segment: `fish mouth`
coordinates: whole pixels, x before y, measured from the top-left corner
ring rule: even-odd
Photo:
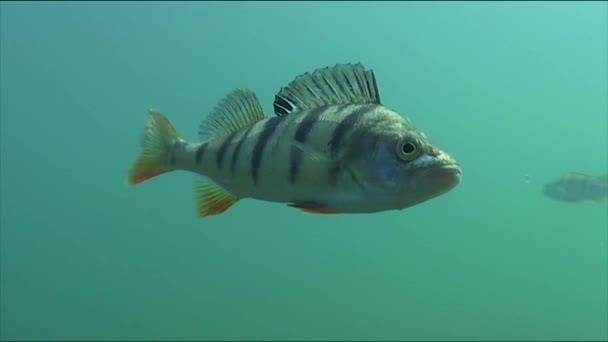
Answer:
[[[429,167],[424,171],[426,177],[435,184],[438,188],[442,188],[447,191],[453,188],[461,182],[462,178],[462,171],[460,167],[456,164],[447,164],[445,165],[441,165]]]
[[[426,166],[417,170],[415,174],[415,178],[416,188],[423,193],[425,193],[430,197],[434,197],[440,195],[449,191],[458,185],[462,179],[462,171],[458,164],[454,163],[447,164],[438,164]]]

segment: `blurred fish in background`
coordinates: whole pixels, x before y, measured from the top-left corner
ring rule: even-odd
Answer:
[[[565,202],[570,202],[593,201],[600,202],[608,197],[608,174],[599,176],[595,176],[577,172],[569,172],[548,183],[544,184],[542,191],[545,196],[554,200]]]

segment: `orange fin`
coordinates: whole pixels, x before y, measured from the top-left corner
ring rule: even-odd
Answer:
[[[209,180],[202,180],[195,188],[195,192],[196,212],[197,216],[202,217],[221,214],[237,202],[239,198],[230,194],[223,188]]]
[[[304,212],[312,214],[338,214],[337,212],[326,209],[320,209],[322,208],[317,209],[309,208],[298,208]]]
[[[175,129],[164,115],[156,110],[150,109],[141,143],[142,147],[140,153],[129,172],[127,182],[131,185],[138,184],[158,175],[168,172],[172,170],[167,163],[169,153],[172,146],[179,138]]]
[[[313,214],[338,214],[338,212],[336,212],[327,208],[323,205],[313,202],[298,202],[296,203],[288,204],[288,206],[292,207],[297,208],[305,212]]]

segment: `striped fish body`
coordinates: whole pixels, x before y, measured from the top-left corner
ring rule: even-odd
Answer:
[[[301,75],[276,95],[274,103],[275,117],[266,117],[255,94],[249,90],[235,90],[222,99],[198,129],[202,143],[190,143],[182,140],[164,115],[156,111],[150,112],[143,138],[143,151],[130,170],[129,183],[136,184],[162,173],[177,170],[186,170],[206,177],[196,186],[197,214],[203,216],[219,214],[241,199],[246,198],[285,203],[310,213],[368,213],[410,207],[447,192],[460,182],[460,169],[449,155],[436,147],[405,118],[381,104],[373,72],[366,70],[359,64],[348,64],[317,70],[311,74]]]
[[[601,201],[608,197],[608,176],[594,176],[576,172],[571,172],[561,176],[557,179],[551,182],[547,183],[543,186],[543,194],[552,199],[564,202]]]
[[[203,144],[196,144],[186,150],[179,159],[186,162],[175,167],[198,173],[208,177],[232,194],[240,198],[251,198],[275,202],[294,203],[301,201],[324,203],[346,201],[349,197],[354,201],[365,195],[359,192],[359,186],[353,176],[340,169],[336,159],[347,152],[341,144],[352,144],[352,134],[366,130],[366,117],[371,118],[381,113],[390,113],[391,118],[402,121],[401,117],[378,105],[330,105],[287,115],[277,116],[260,121],[231,135]],[[202,151],[200,159],[196,158],[197,151]]]

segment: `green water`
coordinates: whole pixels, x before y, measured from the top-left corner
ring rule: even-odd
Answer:
[[[540,192],[543,183],[569,171],[599,174],[608,171],[608,4],[604,2],[339,3],[233,2],[64,3],[4,2],[0,4],[0,99],[1,121],[0,338],[4,340],[209,340],[262,339],[293,340],[608,340],[607,250],[608,202],[569,204],[548,200]],[[243,200],[222,215],[202,220],[194,218],[192,186],[197,177],[184,172],[166,175],[132,188],[124,182],[136,154],[148,107],[163,110],[186,139],[195,140],[199,122],[227,92],[238,86],[254,89],[269,114],[274,94],[298,74],[338,63],[360,62],[375,71],[383,103],[404,115],[462,164],[463,182],[446,195],[407,210],[368,215],[308,215],[281,204]]]

